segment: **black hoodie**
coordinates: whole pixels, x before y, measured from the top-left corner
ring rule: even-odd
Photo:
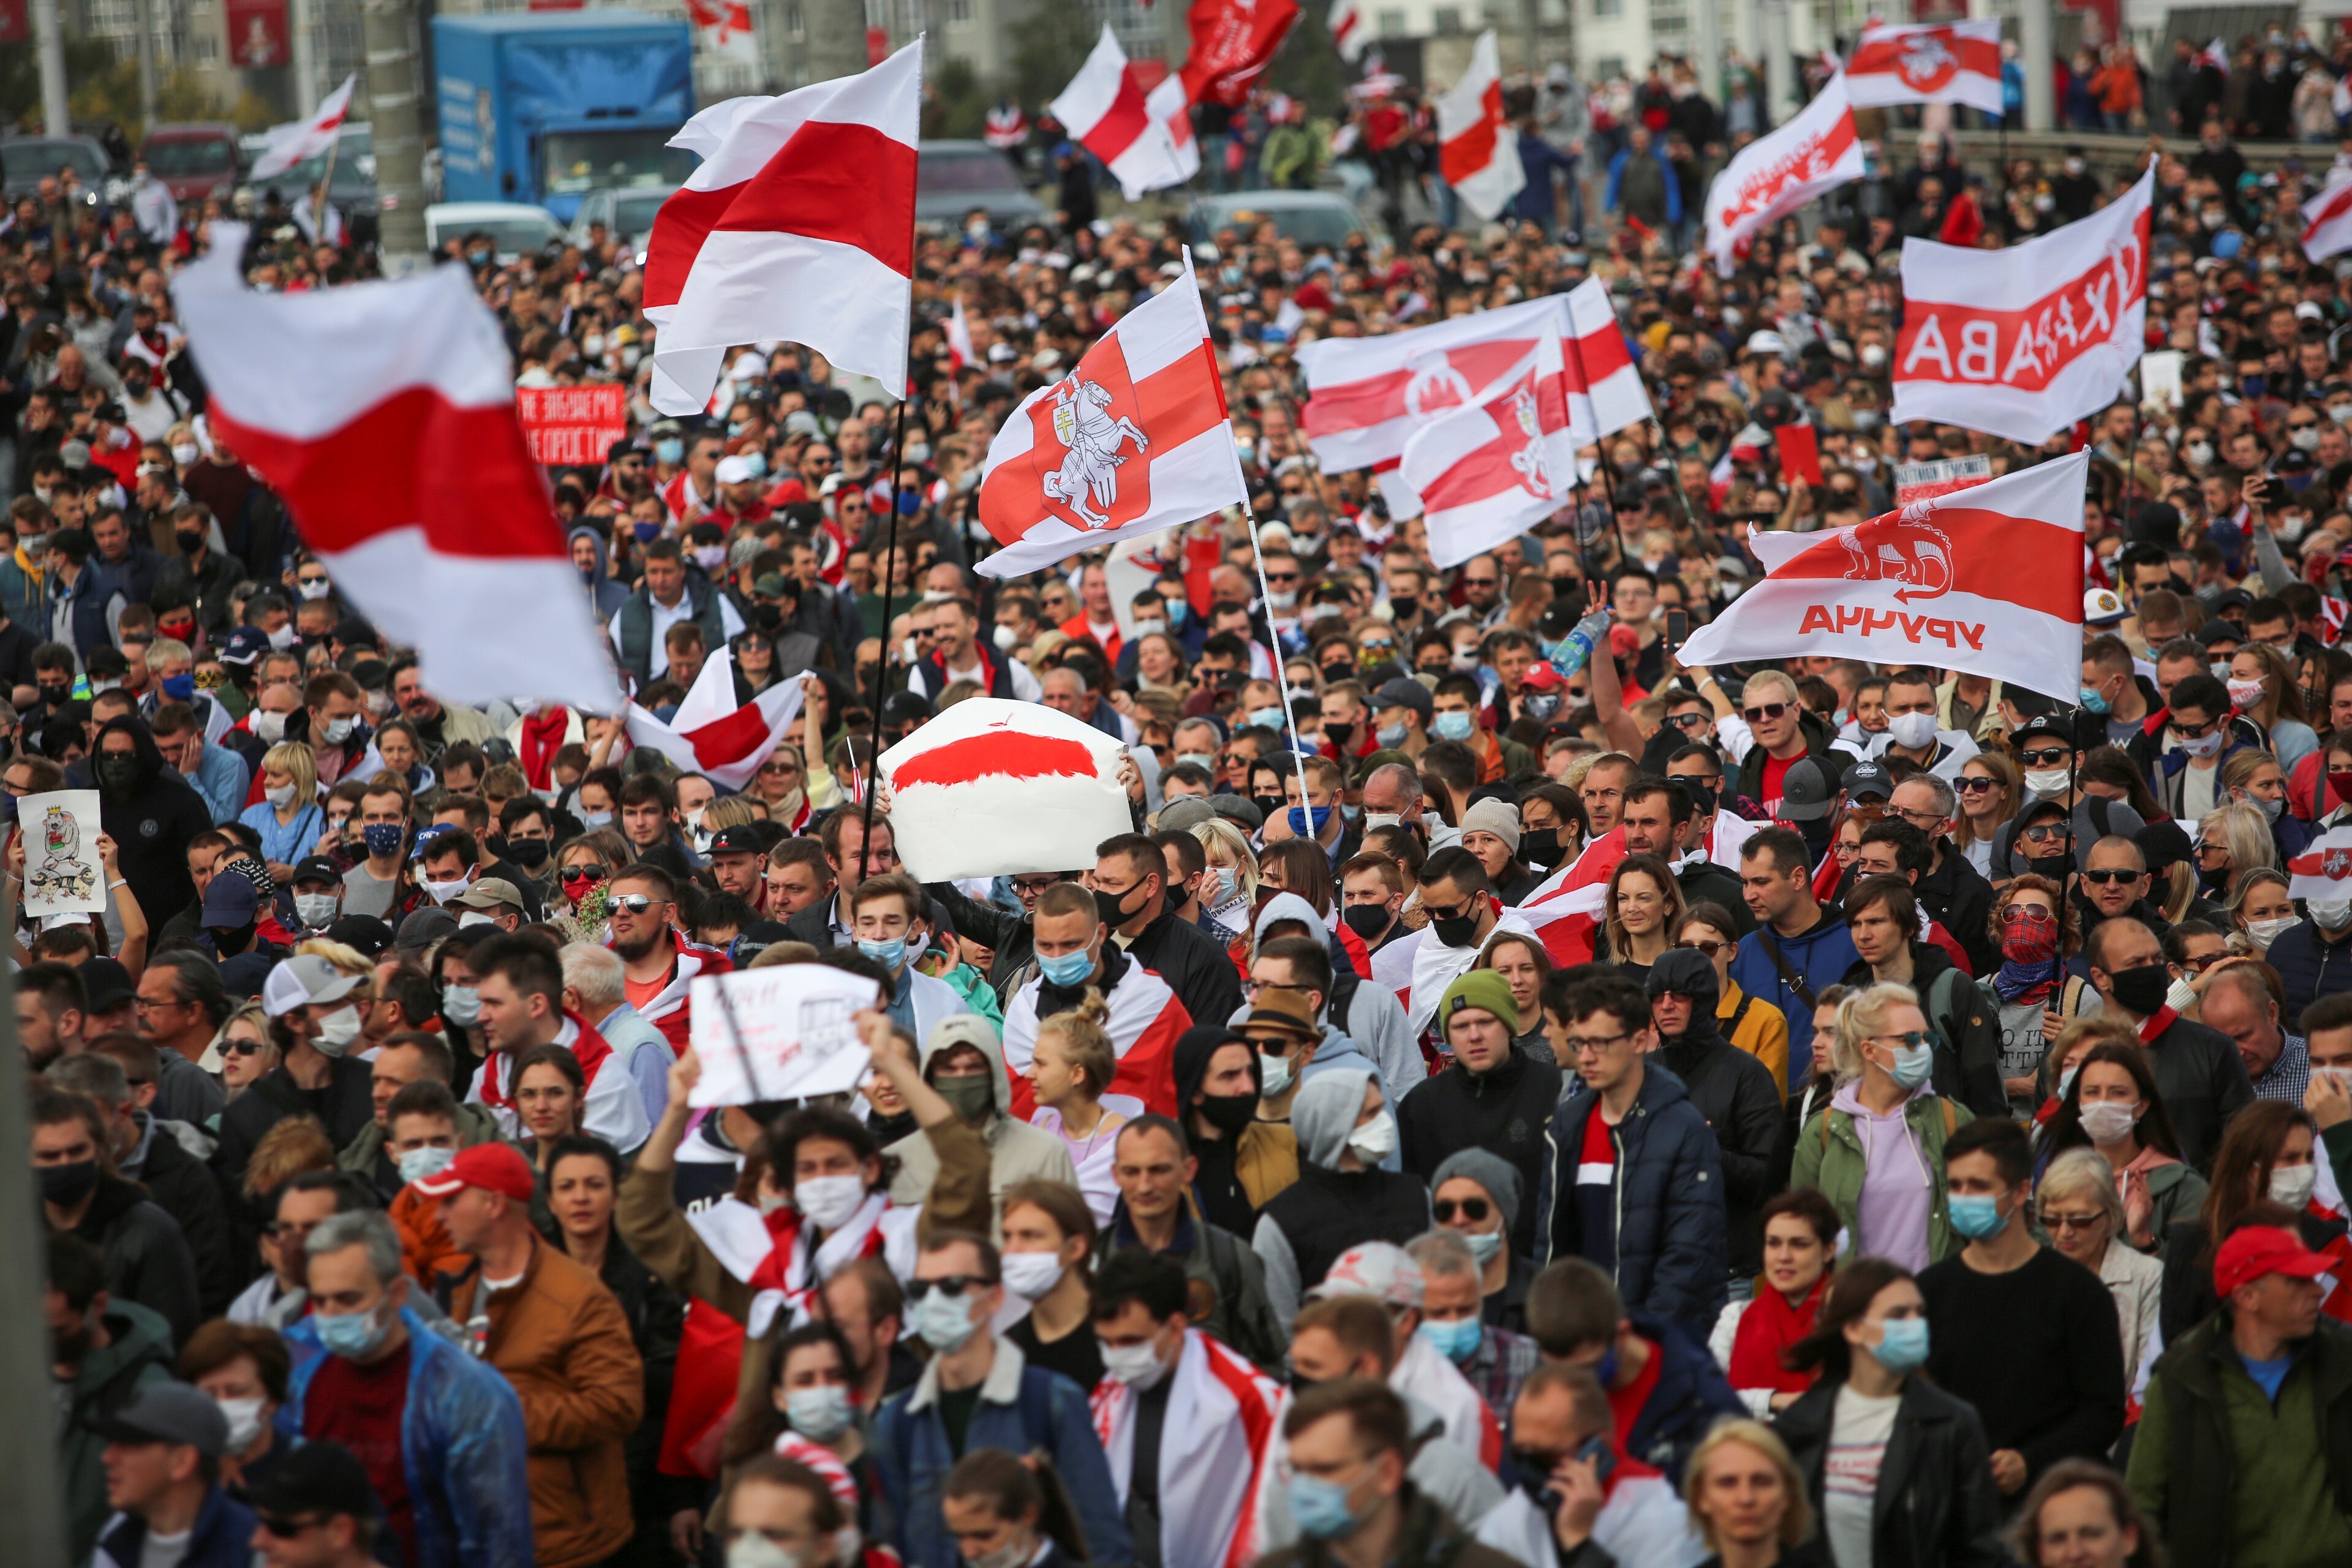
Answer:
[[[1176,1100],[1187,1140],[1199,1164],[1193,1187],[1202,1215],[1212,1223],[1245,1239],[1255,1232],[1257,1212],[1240,1178],[1237,1164],[1237,1141],[1232,1137],[1203,1138],[1192,1115],[1192,1105],[1217,1047],[1230,1042],[1248,1043],[1223,1026],[1201,1024],[1182,1032],[1173,1047],[1172,1063]],[[1249,1053],[1253,1089],[1261,1089],[1257,1053],[1254,1047]]]
[[[1693,949],[1670,949],[1651,969],[1647,989],[1653,999],[1665,992],[1691,997],[1694,1011],[1689,1026],[1678,1038],[1662,1036],[1658,1059],[1685,1082],[1689,1098],[1717,1137],[1723,1173],[1729,1258],[1734,1274],[1752,1275],[1761,1268],[1760,1207],[1771,1192],[1783,1131],[1782,1104],[1771,1070],[1759,1059],[1731,1044],[1721,1033],[1717,1014],[1721,990],[1711,962]]]
[[[116,842],[119,867],[152,929],[157,929],[195,901],[195,890],[187,868],[186,848],[194,837],[213,827],[210,811],[198,793],[165,763],[145,722],[126,713],[102,725],[89,765],[100,796],[100,826]],[[118,732],[129,733],[135,744],[136,777],[131,788],[119,792],[107,786],[102,769],[106,737]]]

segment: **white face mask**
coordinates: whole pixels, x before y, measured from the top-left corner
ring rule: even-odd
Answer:
[[[264,792],[265,798],[272,807],[281,809],[291,805],[295,797],[296,786],[290,782],[282,785],[266,788]]]
[[[470,877],[461,877],[451,880],[439,880],[428,878],[421,879],[425,889],[437,904],[446,905],[450,900],[463,894],[470,884]]]
[[[2081,1124],[2085,1133],[2096,1145],[2113,1146],[2129,1136],[2136,1125],[2139,1109],[2137,1105],[2113,1101],[2097,1101],[2079,1107]]]
[[[2028,792],[2037,798],[2053,798],[2063,794],[2067,787],[2069,774],[2065,770],[2042,769],[2026,771],[2024,780]]]
[[[1001,652],[1010,653],[1018,644],[1018,634],[1012,625],[999,623],[992,632],[992,643]]]
[[[2340,931],[2352,923],[2352,900],[2309,900],[2305,907],[2310,918],[2325,931]]]
[[[1888,721],[1888,733],[1895,744],[1914,750],[1923,747],[1933,740],[1937,731],[1937,718],[1933,712],[1908,712],[1891,716]]]
[[[253,715],[253,730],[257,739],[271,746],[280,743],[283,739],[287,715],[278,712],[258,711]]]
[[[1107,1374],[1123,1384],[1140,1390],[1154,1387],[1166,1374],[1168,1368],[1159,1358],[1152,1342],[1148,1340],[1132,1345],[1101,1346],[1099,1352]]]
[[[253,1443],[260,1432],[264,1397],[256,1396],[248,1398],[215,1400],[228,1422],[227,1452],[234,1454],[240,1453]]]
[[[789,1390],[785,1395],[787,1421],[793,1430],[815,1442],[830,1443],[847,1430],[855,1416],[848,1388],[835,1384]]]
[[[1374,1120],[1355,1129],[1349,1138],[1348,1146],[1366,1166],[1376,1166],[1397,1149],[1397,1128],[1393,1117],[1383,1110]]]
[[[1277,1097],[1291,1086],[1293,1075],[1288,1056],[1260,1052],[1259,1057],[1261,1068],[1261,1095],[1266,1098]]]
[[[356,1006],[347,1005],[321,1019],[320,1032],[313,1043],[322,1053],[331,1057],[341,1057],[361,1036],[362,1025]]]
[[[793,1191],[794,1205],[817,1226],[827,1231],[834,1230],[855,1215],[866,1198],[866,1189],[861,1178],[852,1175],[814,1177],[795,1183]]]
[[[1026,1300],[1036,1301],[1053,1289],[1066,1271],[1056,1252],[1022,1252],[1002,1254],[1002,1280],[1008,1290]]]
[[[2268,1193],[2270,1199],[2300,1213],[2309,1202],[2315,1185],[2316,1165],[2308,1164],[2273,1169],[2269,1177]]]
[[[331,922],[337,915],[337,898],[331,893],[297,894],[294,900],[297,915],[306,929],[318,930]]]
[[[2258,952],[2266,953],[2268,948],[2278,936],[2299,923],[2293,914],[2249,921],[2245,929]]]

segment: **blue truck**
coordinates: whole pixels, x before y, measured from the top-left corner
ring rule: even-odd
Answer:
[[[688,23],[622,10],[435,16],[431,22],[445,201],[512,201],[541,205],[568,223],[586,193],[601,188],[675,187],[690,174],[698,159],[665,144],[696,110]]]

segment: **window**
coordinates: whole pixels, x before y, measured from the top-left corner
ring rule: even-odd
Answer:
[[[1377,35],[1383,37],[1401,37],[1407,35],[1408,20],[1406,13],[1401,10],[1384,10],[1377,13]]]
[[[973,20],[973,10],[972,0],[950,0],[947,17],[951,26],[971,26]]]
[[[1617,18],[1622,16],[1622,0],[1593,0],[1594,7],[1593,14],[1596,18],[1607,19]]]
[[[786,28],[789,37],[794,40],[802,40],[804,36],[804,26],[803,8],[799,4],[793,4],[786,8]]]
[[[1458,34],[1463,28],[1462,12],[1458,6],[1439,6],[1434,9],[1433,16],[1435,30],[1442,35]]]

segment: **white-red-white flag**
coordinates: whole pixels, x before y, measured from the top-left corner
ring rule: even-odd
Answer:
[[[758,56],[749,0],[686,0],[687,16],[694,31],[695,40],[705,51],[756,62]]]
[[[695,681],[667,723],[632,700],[626,710],[627,736],[633,746],[656,750],[684,771],[701,773],[727,790],[739,791],[745,788],[777,746],[789,739],[803,706],[803,689],[798,679],[775,681],[748,703],[738,703],[731,650],[723,644],[706,658]]]
[[[1591,961],[1604,910],[1608,881],[1628,852],[1622,826],[1591,841],[1576,860],[1554,871],[1525,897],[1515,910],[1538,935],[1556,966],[1566,966]]]
[[[2003,111],[1999,20],[1984,19],[1929,24],[1880,26],[1864,28],[1844,72],[1850,101],[1856,109],[1913,103],[1969,104],[1998,118]]]
[[[464,268],[438,268],[411,279],[273,296],[247,290],[238,269],[246,226],[215,222],[209,252],[179,271],[173,289],[197,367],[210,391],[209,423],[285,501],[306,543],[322,558],[341,593],[394,643],[416,649],[428,687],[446,699],[469,703],[527,699],[617,712],[621,695],[583,594],[543,473],[532,460],[515,410],[512,368],[499,324],[476,296]]]
[[[1568,320],[1564,341],[1569,358],[1567,369],[1571,387],[1581,387],[1573,395],[1591,406],[1590,422],[1571,403],[1577,426],[1593,431],[1587,440],[1596,440],[1654,416],[1654,406],[1634,361],[1605,286],[1598,278],[1590,278],[1566,294]]]
[[[2077,695],[2084,585],[2083,510],[2089,457],[2087,449],[1947,496],[1917,502],[1852,527],[1811,533],[1752,532],[1748,542],[1768,573],[1712,623],[1696,631],[1677,658],[1688,668],[1806,655],[1852,658],[1893,668],[1929,666],[1985,676],[2067,700]]]
[[[1327,13],[1327,30],[1342,58],[1351,64],[1360,60],[1371,38],[1358,0],[1332,0]]]
[[[976,363],[976,356],[961,295],[958,294],[953,299],[950,314],[945,325],[945,338],[954,370],[960,370]]]
[[[1527,531],[1572,501],[1578,439],[1570,422],[1559,324],[1548,321],[1533,349],[1511,372],[1481,393],[1476,402],[1449,411],[1426,424],[1409,439],[1402,456],[1399,474],[1421,497],[1432,559],[1441,569],[1451,568]]]
[[[1892,420],[1948,422],[2031,445],[2112,405],[2145,349],[2147,263],[2154,164],[2138,182],[2101,211],[2021,245],[1991,251],[1914,238],[1905,241],[1901,275],[1906,307],[1894,362]]]
[[[265,132],[267,145],[257,159],[247,179],[256,183],[268,180],[312,157],[321,156],[336,145],[341,125],[347,117],[356,81],[356,75],[348,76],[337,89],[321,100],[310,115],[299,121],[274,126]]]
[[[1517,134],[1504,112],[1496,36],[1491,28],[1479,36],[1462,78],[1435,104],[1442,174],[1457,197],[1482,219],[1495,219],[1528,182],[1518,153]]]
[[[1135,66],[1128,58],[1108,22],[1085,63],[1062,94],[1049,103],[1048,110],[1111,172],[1129,202],[1139,200],[1146,192],[1184,183],[1199,171],[1199,156],[1181,79],[1171,74],[1148,91]]]
[[[2352,248],[2352,171],[2336,171],[2330,183],[2304,204],[2300,211],[2303,218],[2302,245],[2309,260],[2318,263]]]
[[[867,71],[775,97],[733,99],[700,112],[668,142],[705,160],[656,215],[644,272],[644,312],[657,329],[650,401],[667,415],[700,414],[713,393],[729,347],[770,339],[798,342],[824,354],[837,370],[872,377],[893,389],[904,386],[909,326],[922,42],[919,38]]]
[[[1008,101],[991,108],[984,116],[983,139],[988,145],[1000,151],[1018,149],[1027,141],[1031,124],[1019,104]]]
[[[1741,151],[1710,184],[1706,202],[1706,252],[1715,258],[1719,275],[1729,278],[1757,234],[1835,187],[1863,176],[1866,167],[1843,72],[1831,78],[1801,112]]]
[[[1247,493],[1189,249],[1182,274],[1118,321],[1061,380],[1029,394],[992,442],[980,487],[979,516],[1002,547],[975,566],[983,574],[1007,578],[1032,572],[1076,553],[1244,504]]]
[[[2308,845],[2304,852],[2289,858],[2287,867],[2290,876],[2289,897],[2305,900],[2337,901],[2352,899],[2352,823],[2333,827]]]

